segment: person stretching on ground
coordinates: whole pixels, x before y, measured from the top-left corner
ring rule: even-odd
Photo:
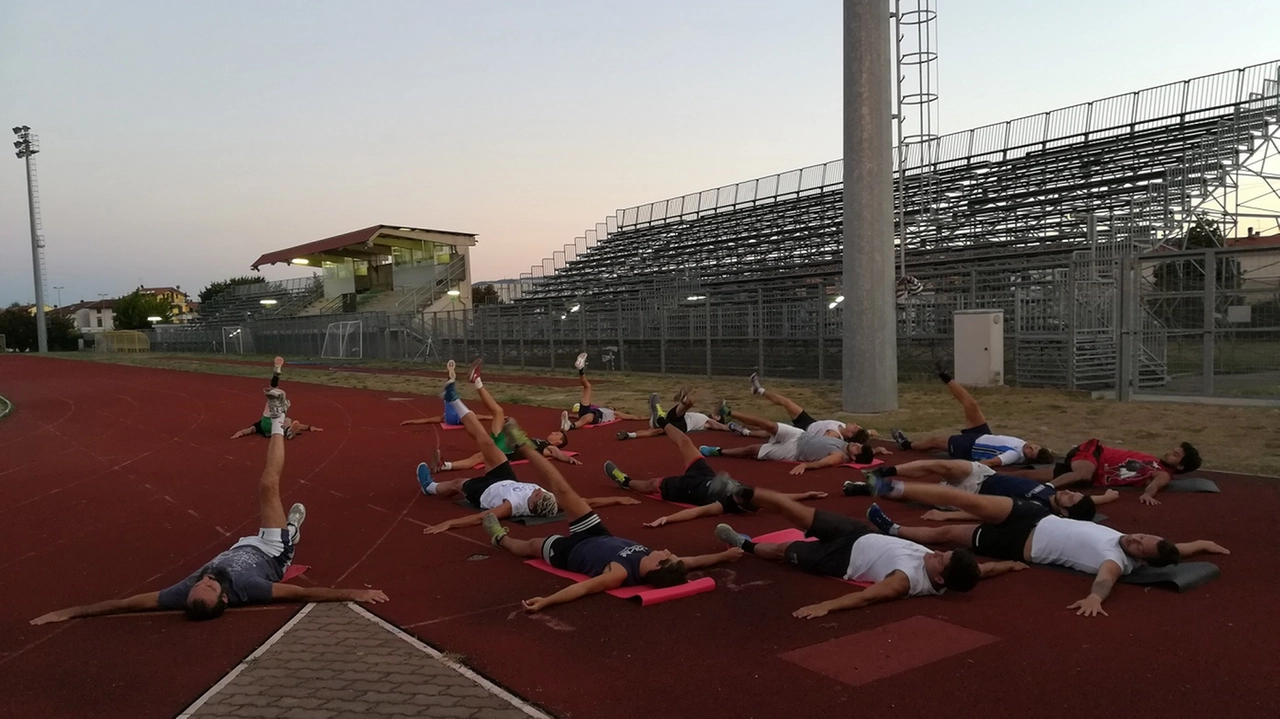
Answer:
[[[753,512],[759,509],[751,502],[755,490],[738,482],[725,473],[716,473],[685,434],[672,423],[667,423],[662,430],[678,449],[685,467],[681,475],[650,479],[632,479],[609,460],[604,466],[606,476],[623,488],[646,495],[659,493],[664,501],[696,505],[645,524],[650,528],[705,517]],[[811,491],[784,496],[798,500],[819,499],[828,496],[825,492]]]
[[[811,434],[797,427],[778,423],[766,419],[734,412],[734,418],[745,425],[761,429],[769,433],[769,442],[727,449],[716,446],[703,446],[698,448],[703,456],[752,457],[761,460],[799,462],[789,473],[793,475],[803,474],[807,469],[818,469],[850,463],[868,464],[874,460],[874,449],[870,443],[847,442],[833,430],[820,435]]]
[[[893,429],[891,434],[900,449],[923,451],[945,451],[950,458],[980,462],[991,467],[996,467],[1030,463],[1046,464],[1054,461],[1053,455],[1046,447],[1014,437],[994,434],[978,403],[963,386],[944,370],[939,361],[937,374],[963,408],[966,426],[959,434],[948,436],[938,436],[912,441],[899,429]]]
[[[1111,490],[1097,497],[1067,490],[1059,491],[1047,484],[1028,478],[996,473],[993,469],[980,463],[961,460],[918,460],[899,465],[862,470],[867,481],[860,482],[846,481],[842,492],[847,496],[871,496],[871,482],[887,477],[899,477],[905,479],[942,479],[946,484],[967,492],[1023,499],[1035,502],[1051,510],[1057,515],[1085,521],[1092,521],[1097,513],[1097,505],[1118,500],[1118,492]],[[974,515],[957,511],[932,510],[922,518],[941,521],[956,520],[978,520]]]
[[[909,527],[896,524],[874,503],[868,511],[867,517],[882,533],[927,544],[947,544],[969,548],[978,554],[997,559],[1064,566],[1096,576],[1091,594],[1067,607],[1084,616],[1107,615],[1102,606],[1117,581],[1143,563],[1156,567],[1178,563],[1183,558],[1202,552],[1228,554],[1227,550],[1214,542],[1204,541],[1176,544],[1154,534],[1125,534],[1103,525],[1060,517],[1041,504],[1022,499],[970,493],[949,487],[881,478],[870,482],[874,495],[893,499],[956,507],[980,519],[984,523],[939,527]]]
[[[268,411],[272,424],[265,468],[257,486],[260,521],[258,535],[243,538],[184,580],[158,592],[149,592],[90,605],[73,607],[45,614],[29,622],[36,625],[83,617],[156,610],[183,610],[190,620],[217,619],[226,607],[287,601],[300,602],[324,602],[353,601],[375,603],[389,601],[385,593],[376,589],[307,588],[281,583],[284,573],[291,563],[306,511],[301,503],[294,504],[286,515],[281,502],[279,486],[285,460],[284,435],[289,404],[283,391],[274,388],[267,391]]]
[[[813,509],[771,490],[756,489],[754,501],[763,508],[776,512],[817,541],[796,541],[785,543],[756,543],[727,524],[717,525],[714,534],[718,540],[764,559],[792,564],[803,571],[818,575],[873,583],[870,587],[835,599],[804,607],[793,612],[793,616],[806,619],[824,616],[832,611],[854,609],[874,603],[913,596],[942,594],[945,589],[966,593],[982,578],[1026,568],[1021,562],[1002,562],[979,565],[971,552],[964,550],[936,552],[914,542],[881,535],[870,525],[843,515]]]
[[[629,432],[621,431],[617,433],[617,439],[621,441],[631,439],[656,437],[665,435],[663,429],[658,423],[659,418],[665,419],[685,434],[707,430],[729,432],[749,437],[754,433],[764,439],[768,435],[761,431],[754,431],[736,424],[728,424],[723,422],[720,414],[713,416],[690,410],[694,404],[687,388],[681,388],[675,397],[675,404],[671,410],[664,412],[658,403],[658,393],[652,393],[649,398],[650,416],[650,429]],[[722,402],[720,407],[721,411],[727,410],[727,405]]]
[[[872,431],[864,428],[855,423],[846,423],[835,420],[816,420],[803,408],[788,397],[765,388],[760,384],[758,374],[753,372],[749,378],[753,395],[763,397],[786,411],[794,426],[810,434],[821,435],[834,432],[847,441],[865,444],[877,435]],[[876,447],[874,451],[878,454],[891,454],[887,448]],[[725,416],[729,415],[728,407],[721,407]]]
[[[507,441],[518,449],[556,493],[570,521],[569,534],[523,540],[510,537],[509,532],[492,513],[484,515],[483,524],[494,545],[522,558],[540,558],[555,568],[585,575],[589,578],[565,588],[547,597],[535,597],[522,602],[525,611],[534,612],[596,593],[609,591],[625,585],[647,584],[656,587],[676,586],[687,582],[687,572],[740,558],[743,550],[731,549],[720,553],[680,558],[668,550],[653,550],[640,543],[612,535],[598,516],[549,461],[531,447],[527,436],[513,419],[508,419],[506,426]]]
[[[1059,488],[1081,484],[1111,487],[1146,487],[1139,499],[1143,504],[1160,505],[1154,496],[1172,480],[1172,475],[1194,471],[1201,466],[1201,458],[1197,449],[1187,441],[1159,457],[1136,451],[1105,447],[1096,439],[1091,439],[1082,445],[1072,448],[1052,470],[1052,486]]]
[[[643,420],[643,417],[628,414],[609,407],[603,407],[591,404],[592,396],[592,386],[590,382],[585,376],[585,369],[587,362],[587,353],[580,353],[576,359],[574,366],[578,370],[581,388],[581,395],[580,402],[574,405],[573,412],[577,417],[570,420],[570,411],[562,412],[560,430],[564,432],[585,427],[589,425],[602,424],[616,420]]]
[[[458,398],[455,382],[451,381],[445,387],[445,401],[480,448],[487,471],[484,476],[472,479],[435,482],[427,463],[420,463],[417,468],[417,479],[423,494],[448,499],[463,496],[469,504],[483,508],[483,512],[446,521],[424,529],[423,533],[436,534],[456,528],[479,525],[487,512],[499,518],[531,516],[552,517],[560,512],[555,495],[534,484],[519,481],[511,464],[511,455],[504,452],[474,413]],[[584,500],[592,507],[599,507],[640,503],[638,499],[623,497],[607,497]]]
[[[400,423],[400,426],[438,424],[450,427],[461,427],[462,423],[448,404],[445,404],[441,415],[405,420]],[[477,413],[473,413],[476,418],[482,422],[492,420],[493,416]]]
[[[231,439],[236,439],[257,433],[264,437],[270,438],[272,423],[265,407],[263,414],[256,423],[233,434]],[[293,420],[285,429],[285,438],[291,440],[303,431],[311,431],[318,432],[323,430],[317,427],[301,423]],[[282,357],[278,356],[274,358],[273,374],[271,380],[271,388],[277,388],[284,361]]]
[[[482,402],[491,414],[487,415],[472,415],[477,419],[490,421],[491,432],[489,436],[506,455],[509,460],[514,461],[520,458],[506,445],[502,430],[505,418],[505,412],[503,408],[484,387],[481,375],[483,359],[476,359],[470,371],[469,380],[476,389]],[[545,440],[539,439],[531,440],[537,450],[547,457],[569,464],[578,465],[580,461],[564,453],[561,448],[568,445],[567,434],[561,431],[552,431]],[[456,470],[469,470],[486,462],[483,452],[477,452],[463,459],[448,461],[442,460],[438,449],[432,454],[431,471],[435,473]],[[456,382],[456,365],[451,359],[446,365],[450,383]],[[446,413],[452,412],[456,417],[456,411],[446,400]]]

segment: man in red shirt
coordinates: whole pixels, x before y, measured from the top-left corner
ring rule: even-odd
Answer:
[[[1053,471],[1054,478],[1051,483],[1056,488],[1088,483],[1094,486],[1115,487],[1146,487],[1139,501],[1149,505],[1161,504],[1154,496],[1171,481],[1173,475],[1194,471],[1201,466],[1201,458],[1197,449],[1187,441],[1159,457],[1136,451],[1103,446],[1098,439],[1092,439],[1070,450]]]

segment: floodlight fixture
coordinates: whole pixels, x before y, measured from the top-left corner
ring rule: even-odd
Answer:
[[[305,258],[295,258],[291,260],[291,264],[304,265],[309,265],[309,260]]]
[[[158,322],[162,320],[163,318],[159,316],[152,315],[147,317],[147,321],[152,322]]]
[[[457,297],[461,295],[460,290],[454,289],[450,289],[452,290],[448,290],[446,294],[451,297]]]
[[[260,304],[268,306],[274,305],[279,302],[275,299],[260,299]]]

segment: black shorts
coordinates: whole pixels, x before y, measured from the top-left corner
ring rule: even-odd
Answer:
[[[612,536],[610,532],[595,512],[590,512],[571,523],[569,536],[553,535],[544,540],[541,551],[543,560],[557,569],[568,570],[568,560],[573,549],[581,542],[591,537]]]
[[[502,481],[519,481],[509,461],[508,461],[488,471],[483,477],[466,480],[461,487],[465,500],[470,504],[480,508],[480,498],[486,490],[495,484]]]
[[[1053,513],[1050,509],[1039,503],[1033,501],[1015,498],[1009,515],[1000,523],[982,523],[972,533],[971,544],[974,552],[991,558],[1010,561],[1025,561],[1025,546],[1028,538],[1042,519]]]
[[[682,475],[666,477],[660,483],[660,494],[663,500],[699,506],[707,505],[714,501],[709,492],[711,481],[715,476],[715,472],[704,459],[697,459],[687,467]]]
[[[603,414],[597,406],[593,405],[581,405],[579,411],[579,417],[584,417],[590,415],[594,417],[589,424],[598,424],[603,421]]]
[[[678,429],[683,433],[688,433],[688,428],[687,423],[684,413],[678,416],[668,413],[665,417],[666,423]]]
[[[843,578],[848,571],[853,546],[856,541],[864,536],[876,533],[875,529],[866,523],[847,516],[816,509],[813,522],[805,536],[817,538],[817,541],[798,541],[790,543],[785,550],[786,560],[804,571],[817,575]]]
[[[984,423],[977,426],[964,429],[958,434],[948,437],[947,455],[952,458],[973,461],[972,452],[973,446],[981,436],[992,433],[988,423]]]
[[[792,425],[802,430],[806,430],[810,426],[817,421],[803,409],[796,417],[792,419]]]

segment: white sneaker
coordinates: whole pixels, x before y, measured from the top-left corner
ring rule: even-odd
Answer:
[[[306,510],[304,505],[300,503],[294,503],[290,509],[287,516],[287,525],[290,530],[291,543],[296,545],[300,538],[300,528],[306,517]]]
[[[451,359],[452,360],[447,361],[446,366],[449,381],[456,381],[456,365],[455,361]]]
[[[574,365],[575,369],[579,370],[583,370],[587,363],[587,353],[582,353],[577,356]]]
[[[572,424],[569,419],[567,411],[562,411],[560,422],[560,428],[562,432],[569,432],[572,428]]]
[[[277,388],[269,388],[263,391],[267,398],[266,404],[267,416],[273,419],[284,418],[291,404],[287,399],[284,391]]]

